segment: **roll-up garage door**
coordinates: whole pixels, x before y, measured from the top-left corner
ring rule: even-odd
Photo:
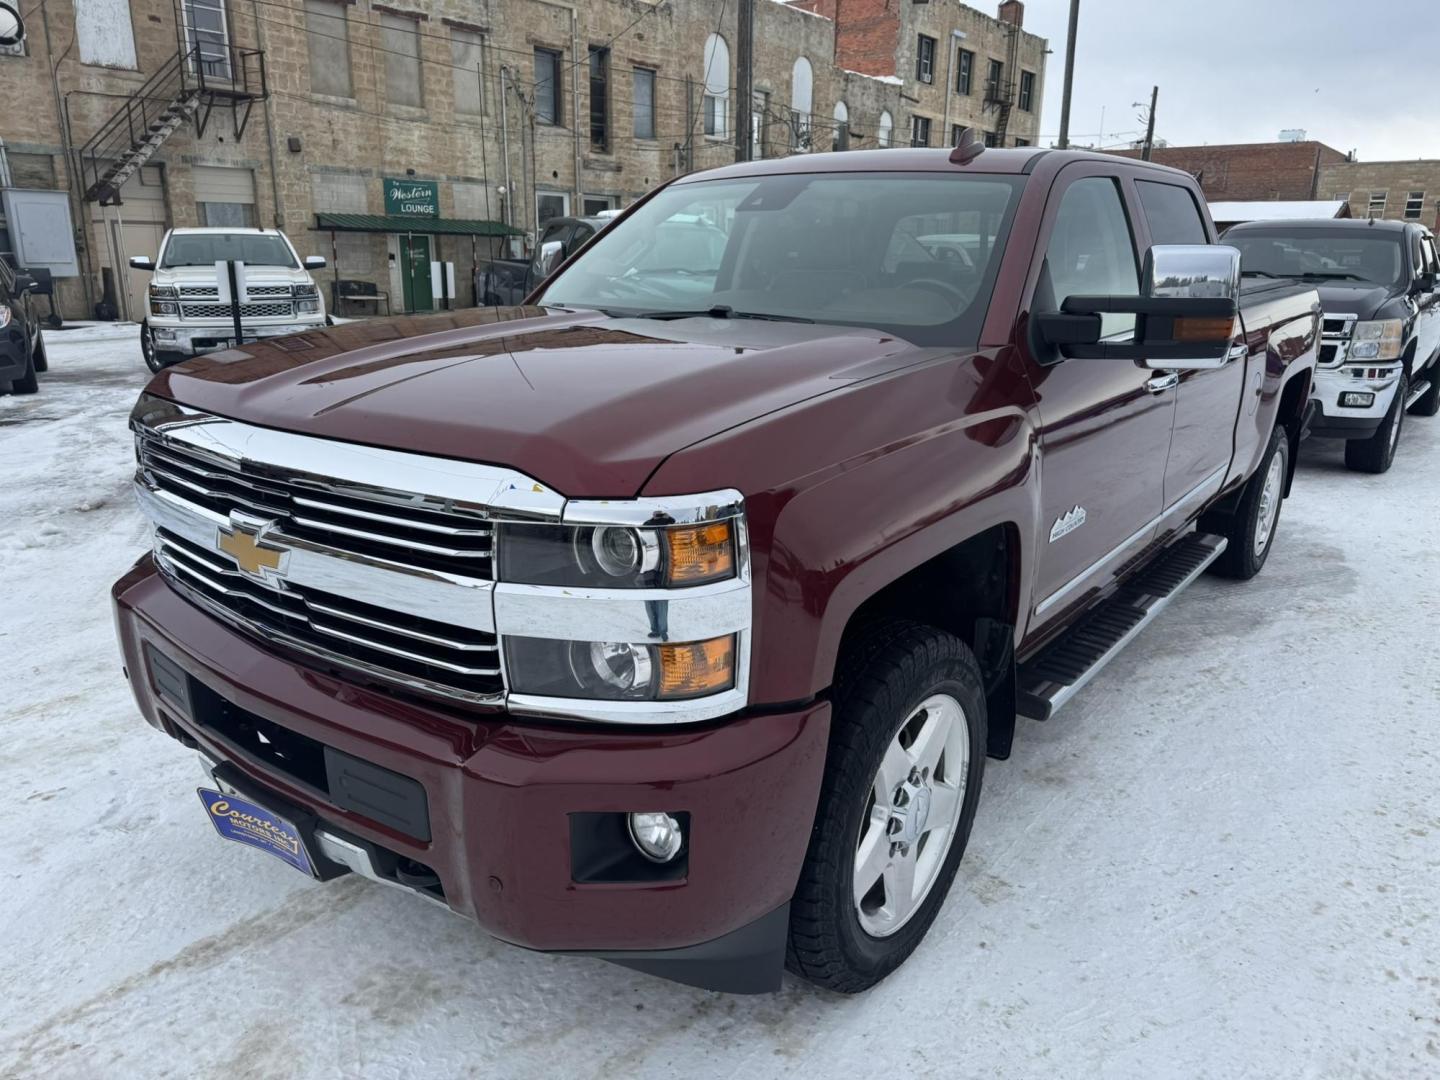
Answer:
[[[255,226],[257,222],[254,173],[246,167],[192,166],[192,177],[200,226],[216,227],[235,226]]]

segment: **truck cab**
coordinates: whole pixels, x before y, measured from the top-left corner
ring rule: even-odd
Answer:
[[[221,296],[228,295],[229,281],[222,282],[217,264],[232,262],[243,265],[244,298],[239,305],[241,335],[245,342],[311,330],[327,325],[324,303],[311,272],[327,265],[323,256],[308,256],[302,261],[288,237],[280,230],[236,227],[174,228],[165,234],[157,258],[131,257],[132,268],[154,273],[147,291],[147,315],[141,326],[142,353],[151,370],[236,344],[235,311]]]
[[[1434,234],[1418,222],[1319,219],[1233,225],[1224,238],[1242,252],[1242,271],[1249,280],[1283,279],[1316,286],[1324,309],[1322,341],[1314,387],[1315,414],[1309,430],[1312,435],[1345,440],[1346,465],[1358,471],[1381,473],[1389,469],[1399,446],[1405,415],[1433,416],[1440,408],[1440,267]]]

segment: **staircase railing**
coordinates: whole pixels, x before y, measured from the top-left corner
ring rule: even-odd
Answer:
[[[199,110],[196,118],[197,134],[202,134],[211,109],[217,101],[227,102],[235,112],[236,137],[242,135],[245,121],[238,110],[243,102],[244,118],[248,118],[250,102],[267,96],[264,52],[256,49],[205,42],[176,53],[134,92],[77,152],[77,167],[86,201],[107,201],[116,194],[107,181],[111,169],[126,156],[140,152],[152,135],[175,117],[175,109]]]

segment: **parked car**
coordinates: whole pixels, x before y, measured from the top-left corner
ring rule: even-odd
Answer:
[[[564,261],[595,235],[610,224],[613,217],[591,217],[556,217],[547,221],[531,258],[527,260],[494,260],[477,270],[475,292],[481,306],[517,306]]]
[[[155,527],[153,548],[113,588],[125,668],[145,720],[199,754],[211,781],[201,798],[221,835],[263,848],[320,880],[350,871],[407,888],[526,948],[592,955],[696,985],[737,992],[777,989],[783,965],[834,991],[862,991],[895,970],[926,934],[954,880],[974,819],[987,757],[1007,758],[1020,716],[1047,720],[1204,569],[1247,580],[1270,558],[1304,423],[1319,337],[1319,298],[1309,286],[1256,280],[1241,292],[1238,251],[1218,245],[1195,180],[1176,170],[1102,154],[982,149],[968,140],[957,149],[817,154],[689,174],[660,189],[567,264],[526,308],[358,324],[309,336],[304,354],[259,343],[246,359],[168,369],[135,407],[138,499]],[[674,223],[722,230],[725,257],[678,282],[669,258],[649,259]],[[976,237],[968,261],[911,242],[932,236]]]
[[[148,314],[141,327],[142,354],[152,372],[193,356],[231,347],[236,340],[231,304],[222,301],[217,261],[244,262],[248,298],[240,306],[242,337],[249,341],[312,330],[326,325],[326,307],[310,271],[324,268],[326,260],[320,256],[299,257],[289,238],[278,229],[228,228],[178,228],[167,231],[156,259],[133,256],[130,266],[154,274],[147,291]]]
[[[1318,409],[1310,430],[1314,435],[1345,439],[1345,462],[1350,468],[1376,474],[1388,470],[1398,449],[1405,413],[1433,417],[1440,409],[1440,292],[1436,292],[1440,266],[1434,237],[1427,227],[1414,222],[1320,219],[1235,225],[1224,236],[1241,251],[1243,272],[1253,277],[1296,280],[1317,285],[1325,314],[1315,394]]]
[[[0,391],[18,394],[34,394],[39,388],[37,374],[45,372],[48,368],[40,315],[35,309],[32,295],[36,285],[34,276],[15,265],[8,254],[0,253]]]

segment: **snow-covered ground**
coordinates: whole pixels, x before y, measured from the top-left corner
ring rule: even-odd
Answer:
[[[0,399],[0,987],[0,1076],[11,1077],[743,1077],[1440,1077],[1440,599],[1440,421],[1409,419],[1397,466],[1383,478],[1344,472],[1336,445],[1309,443],[1271,564],[1248,586],[1203,579],[1050,725],[1023,722],[1013,759],[991,764],[970,850],[932,935],[902,970],[867,996],[839,1000],[791,980],[776,997],[730,998],[671,985],[595,961],[535,955],[493,942],[470,924],[407,896],[351,878],[316,886],[271,857],[217,840],[192,791],[201,777],[192,755],[143,724],[132,706],[112,637],[106,589],[144,547],[145,533],[127,492],[131,450],[124,417],[145,377],[132,327],[50,333],[51,370],[37,397]]]

